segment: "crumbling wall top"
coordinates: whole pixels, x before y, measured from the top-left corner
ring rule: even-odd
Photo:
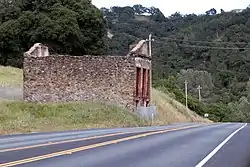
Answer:
[[[40,43],[37,43],[33,45],[29,50],[30,51],[25,52],[24,55],[24,56],[37,57],[45,57],[49,56],[49,54],[48,47]]]
[[[143,40],[139,41],[136,45],[132,45],[131,49],[127,56],[142,57],[144,57],[151,58],[149,52],[148,42],[146,40]]]

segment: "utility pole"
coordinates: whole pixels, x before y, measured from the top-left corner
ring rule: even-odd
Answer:
[[[146,38],[147,43],[148,41],[148,54],[149,58],[152,58],[152,41],[153,43],[154,39],[152,39],[152,34],[150,34],[147,40]],[[148,82],[150,82],[150,86],[152,83],[152,71],[150,68],[149,72],[150,71],[147,75],[149,75],[148,79],[149,78],[150,78]],[[149,94],[150,99],[151,97],[151,88],[148,89],[150,89],[149,91],[150,93]]]
[[[199,95],[199,101],[201,101],[201,91],[202,87],[199,85],[197,89],[198,89]]]
[[[150,34],[148,39],[145,40],[149,42],[149,57],[151,57],[152,53],[152,41],[153,43],[154,39],[152,39],[152,34]]]
[[[188,92],[188,89],[187,91],[188,87],[188,83],[186,79],[184,83],[185,83],[185,89],[186,103],[186,109],[188,109],[188,94],[187,96]]]

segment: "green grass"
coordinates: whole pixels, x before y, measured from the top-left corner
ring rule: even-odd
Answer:
[[[125,109],[110,105],[92,102],[51,104],[38,104],[13,101],[9,101],[0,98],[0,134],[26,133],[33,132],[46,132],[50,131],[73,130],[89,128],[101,128],[124,127],[148,126],[151,124],[142,120],[136,115]],[[153,102],[156,102],[157,106],[158,115],[153,125],[164,125],[179,122],[209,122],[209,120],[200,117],[192,111],[186,111],[185,106],[175,100],[170,96],[157,89],[152,89],[152,94]],[[12,67],[6,67],[0,66],[0,85],[14,87],[22,89],[23,77],[22,79],[23,74],[21,69],[17,69]],[[8,90],[12,91],[11,88]]]
[[[56,104],[35,104],[20,102],[0,102],[0,134],[18,133],[39,132],[53,131],[68,130],[73,130],[89,128],[100,128],[123,127],[148,126],[147,122],[143,121],[136,115],[124,109],[119,108],[111,105],[107,105],[103,104],[90,102],[78,103]]]
[[[0,66],[0,86],[7,86],[22,87],[22,81],[23,79],[22,70],[17,68],[10,67]]]

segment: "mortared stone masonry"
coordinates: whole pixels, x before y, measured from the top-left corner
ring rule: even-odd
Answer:
[[[151,58],[149,55],[148,42],[145,40],[141,40],[138,44],[133,46],[130,52],[125,56],[90,56],[50,55],[47,47],[39,43],[34,45],[28,52],[24,53],[24,60],[23,64],[24,74],[24,92],[23,96],[24,100],[29,102],[50,103],[60,102],[83,101],[95,101],[118,105],[135,111],[136,106],[147,106],[150,104],[151,90]]]

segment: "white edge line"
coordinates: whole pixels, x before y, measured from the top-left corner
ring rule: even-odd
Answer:
[[[230,135],[221,143],[209,154],[199,163],[194,167],[201,167],[206,163],[224,146],[232,137],[246,126],[247,126],[247,123],[245,124],[241,127],[235,131]]]

